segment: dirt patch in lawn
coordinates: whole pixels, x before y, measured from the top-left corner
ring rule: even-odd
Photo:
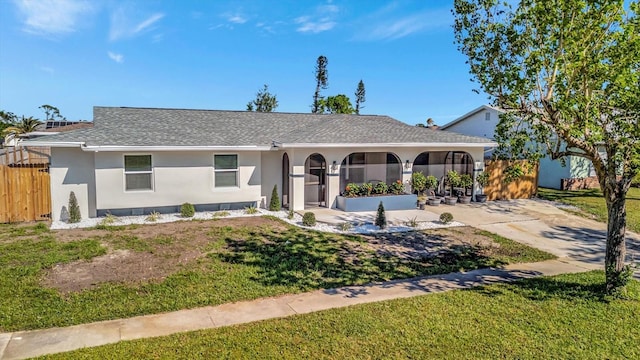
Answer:
[[[158,224],[115,227],[111,230],[97,229],[75,229],[55,231],[54,235],[60,241],[67,242],[90,238],[98,239],[108,250],[107,254],[94,258],[89,261],[78,261],[56,265],[46,273],[43,282],[45,286],[57,289],[62,293],[74,292],[92,288],[106,282],[123,283],[157,282],[212,252],[219,251],[212,243],[219,241],[214,234],[216,228],[229,227],[237,229],[245,227],[260,228],[267,228],[275,230],[284,230],[288,226],[280,222],[261,217],[242,217],[207,221],[186,221]]]
[[[478,233],[477,229],[470,227],[458,227],[401,233],[378,234],[364,237],[368,240],[366,246],[382,256],[391,256],[409,260],[413,260],[430,258],[462,248],[472,248],[480,254],[478,255],[488,256],[501,245],[495,243],[492,239],[484,235]]]

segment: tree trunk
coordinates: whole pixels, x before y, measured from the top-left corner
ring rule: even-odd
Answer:
[[[611,293],[615,292],[620,288],[624,286],[626,281],[624,276],[626,251],[625,235],[626,223],[626,192],[623,185],[615,181],[611,181],[603,188],[606,201],[608,213],[608,220],[606,250],[605,262],[606,280],[606,292]]]

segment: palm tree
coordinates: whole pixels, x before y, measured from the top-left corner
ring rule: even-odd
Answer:
[[[7,135],[12,133],[16,135],[29,133],[35,131],[38,125],[42,124],[42,122],[32,117],[25,118],[23,115],[22,118],[17,124],[8,127],[3,130],[3,134]]]

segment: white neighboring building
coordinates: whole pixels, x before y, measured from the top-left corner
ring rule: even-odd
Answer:
[[[561,162],[557,160],[552,160],[548,157],[541,158],[539,169],[538,186],[547,188],[560,189],[571,189],[597,187],[598,185],[597,178],[592,163],[588,160],[584,158],[575,156],[567,156],[565,162],[567,166],[562,166]],[[484,137],[495,142],[495,129],[499,121],[499,115],[503,112],[501,109],[486,105],[483,105],[475,109],[440,127],[440,129],[459,133],[474,136]],[[485,158],[489,158],[491,154],[491,149],[485,150]]]

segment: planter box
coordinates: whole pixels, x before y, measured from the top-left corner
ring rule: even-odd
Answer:
[[[337,196],[336,207],[341,210],[349,212],[370,211],[376,211],[381,200],[386,211],[387,210],[403,210],[416,209],[417,195],[413,194],[407,194],[405,195],[389,195],[381,196],[359,197],[349,198],[341,196]]]

